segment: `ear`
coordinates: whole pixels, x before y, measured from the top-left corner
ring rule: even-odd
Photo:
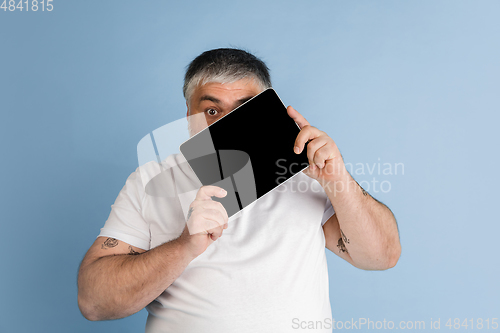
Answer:
[[[186,102],[186,109],[187,107],[186,118],[190,117],[189,116],[189,106],[187,100]]]

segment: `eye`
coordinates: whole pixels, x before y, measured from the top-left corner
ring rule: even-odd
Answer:
[[[217,110],[213,109],[209,109],[206,111],[210,116],[214,116],[218,114],[219,112]]]

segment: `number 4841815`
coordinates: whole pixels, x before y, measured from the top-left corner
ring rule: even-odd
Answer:
[[[1,5],[0,8],[6,11],[35,11],[53,11],[53,3],[52,5],[53,0],[19,0],[16,4],[16,0],[4,0]]]
[[[482,319],[484,318],[470,319],[466,319],[462,320],[455,317],[453,321],[450,317],[445,325],[450,329],[479,329],[477,330],[486,329],[498,329],[499,325],[497,321],[499,318],[490,318]]]

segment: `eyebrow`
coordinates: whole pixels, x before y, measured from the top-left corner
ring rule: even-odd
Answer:
[[[221,102],[220,100],[212,96],[208,95],[204,95],[200,97],[200,102],[206,100],[211,101],[215,103],[220,104]]]
[[[211,101],[217,104],[222,104],[222,102],[218,99],[212,96],[208,95],[204,95],[200,97],[200,102],[206,100]],[[238,100],[237,99],[238,106],[246,102],[255,96],[249,96],[247,97],[242,98]]]

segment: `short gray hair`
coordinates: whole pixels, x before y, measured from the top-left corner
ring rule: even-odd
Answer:
[[[269,69],[263,61],[246,51],[240,49],[230,48],[220,48],[203,52],[190,63],[187,69],[184,80],[183,93],[188,104],[193,92],[196,87],[210,82],[225,83],[232,83],[242,79],[254,79],[260,85],[263,91],[271,86],[271,82]]]

